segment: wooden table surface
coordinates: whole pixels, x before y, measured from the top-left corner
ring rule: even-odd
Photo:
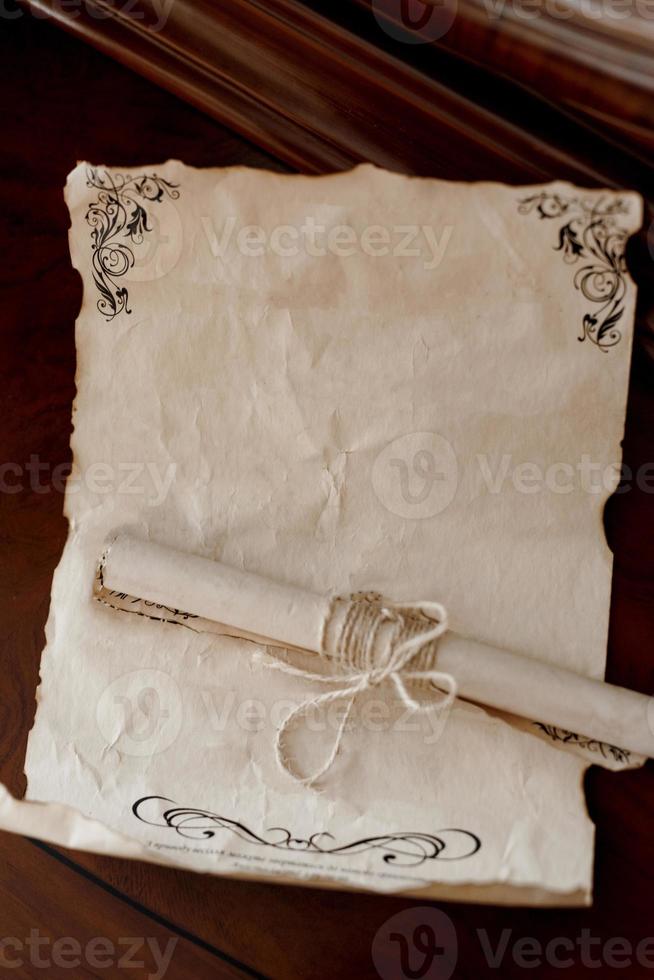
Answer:
[[[23,762],[28,731],[32,725],[51,579],[66,537],[60,477],[70,460],[69,442],[75,366],[74,323],[81,297],[80,280],[69,263],[63,183],[78,159],[129,167],[176,157],[200,167],[238,163],[281,169],[281,165],[217,124],[46,23],[24,13],[14,19],[0,18],[3,69],[0,203],[1,281],[0,332],[1,463],[9,463],[0,500],[0,620],[2,631],[0,686],[0,780],[17,796],[24,792]],[[159,976],[153,950],[172,950],[167,978],[262,976],[284,978],[449,977],[448,965],[416,956],[411,967],[372,958],[373,938],[393,914],[412,909],[406,935],[413,942],[413,927],[429,921],[430,909],[416,901],[236,881],[57,849],[28,839],[0,834],[0,971],[17,976]],[[487,934],[491,946],[532,936],[543,944],[556,936],[575,945],[568,968],[551,962],[525,971],[536,977],[613,974],[603,943],[622,937],[634,946],[654,934],[651,911],[654,880],[654,769],[650,763],[641,771],[613,774],[591,768],[586,781],[589,808],[598,828],[594,908],[569,911],[490,908],[449,904],[435,905],[455,923],[459,949],[455,978],[522,977],[526,968],[509,953],[499,971],[485,963],[482,938]],[[610,634],[609,679],[650,693],[654,688],[654,463],[646,480],[610,500],[606,514],[607,535],[616,557]],[[654,366],[639,347],[634,354],[624,461],[635,470],[654,459]],[[77,944],[84,948],[94,937],[112,943],[122,957],[86,959],[80,967],[71,966]],[[654,939],[647,955],[622,973],[631,977],[654,976]]]

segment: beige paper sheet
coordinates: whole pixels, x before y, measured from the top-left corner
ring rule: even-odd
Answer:
[[[308,682],[269,670],[252,656],[253,644],[161,622],[166,610],[128,616],[92,601],[93,580],[104,540],[116,527],[321,593],[373,588],[398,599],[437,598],[448,606],[454,631],[602,677],[605,657],[612,561],[602,531],[602,507],[616,483],[626,399],[635,293],[621,258],[626,237],[640,226],[642,204],[636,194],[582,191],[564,183],[537,188],[467,185],[393,175],[369,166],[326,178],[283,176],[240,168],[198,171],[174,161],[130,173],[80,165],[68,178],[72,259],[85,284],[77,328],[78,368],[73,441],[76,471],[65,499],[70,535],[54,580],[37,715],[26,761],[29,799],[65,804],[143,848],[143,857],[212,872],[446,897],[553,904],[585,903],[591,895],[594,831],[583,800],[582,777],[589,760],[623,765],[608,746],[578,745],[582,755],[556,749],[562,736],[458,703],[443,727],[430,717],[409,718],[386,689],[362,695],[336,765],[316,791],[298,785],[274,765],[274,728],[290,707],[316,693]],[[297,731],[298,751],[319,754],[333,730],[333,720],[317,718],[313,731]],[[40,807],[46,837],[67,836],[48,807]],[[4,799],[0,816],[23,805]]]

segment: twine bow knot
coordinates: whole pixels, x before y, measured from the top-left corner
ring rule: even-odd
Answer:
[[[308,786],[315,784],[331,768],[340,750],[345,730],[356,699],[361,693],[390,681],[394,686],[401,702],[410,713],[445,712],[456,699],[457,685],[452,675],[434,669],[435,642],[449,629],[446,609],[438,602],[390,603],[371,593],[346,598],[335,597],[323,629],[321,656],[337,662],[339,669],[329,674],[303,669],[281,660],[265,661],[267,666],[312,682],[339,685],[336,689],[307,699],[290,711],[278,728],[275,741],[277,764],[299,783]],[[345,701],[345,709],[339,722],[331,749],[325,762],[308,775],[299,771],[287,746],[289,732],[295,721],[308,715],[310,711],[341,699]],[[427,682],[444,692],[444,696],[420,702],[410,694],[406,683]]]

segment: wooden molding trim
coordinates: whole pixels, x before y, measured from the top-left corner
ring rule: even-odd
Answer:
[[[654,5],[650,17],[634,13],[641,0],[632,0],[632,10],[612,6],[606,0],[604,12],[596,3],[592,17],[589,3],[566,3],[561,0],[441,0],[440,4],[451,7],[453,19],[443,35],[433,42],[437,46],[538,92],[603,129],[613,133],[622,141],[654,158]],[[426,12],[423,26],[411,32],[411,22],[403,23],[401,0],[348,0],[396,34],[406,31],[408,36],[426,36],[430,20],[428,1],[418,3]],[[649,13],[649,5],[642,3],[641,7]]]
[[[480,105],[475,98],[412,64],[299,0],[168,0],[166,22],[160,23],[162,0],[127,0],[123,3],[88,0],[74,7],[59,0],[27,0],[34,15],[45,16],[234,129],[297,170],[316,173],[347,168],[364,159],[400,171],[464,179],[494,179],[512,183],[537,182],[559,177],[590,185],[629,185],[647,193],[653,185],[651,167],[587,127],[572,123],[564,114],[523,92],[519,119],[506,98],[500,108]],[[495,83],[490,75],[481,84],[491,86]]]

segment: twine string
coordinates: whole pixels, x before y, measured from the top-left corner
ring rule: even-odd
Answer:
[[[444,712],[449,710],[457,695],[456,681],[451,675],[434,669],[434,644],[448,629],[447,610],[438,602],[392,603],[367,594],[347,598],[338,596],[332,601],[329,614],[324,626],[320,655],[337,665],[337,670],[327,674],[300,668],[283,660],[275,659],[265,661],[266,666],[314,683],[340,685],[335,689],[306,699],[288,713],[276,730],[275,751],[278,766],[300,784],[310,787],[329,771],[337,758],[356,698],[365,691],[391,681],[401,702],[410,713]],[[346,703],[325,762],[307,774],[299,771],[288,745],[291,728],[311,711],[342,699]],[[423,704],[412,696],[407,685],[413,682],[429,682],[445,696],[435,697],[433,691]]]

